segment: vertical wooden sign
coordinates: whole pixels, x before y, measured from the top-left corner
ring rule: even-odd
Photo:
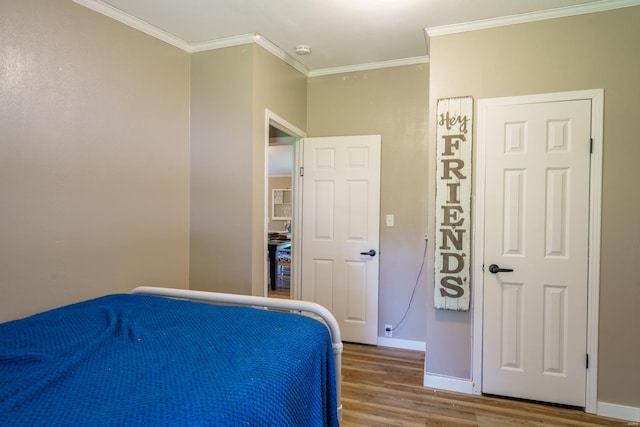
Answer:
[[[470,306],[470,252],[472,144],[473,134],[472,128],[473,120],[473,98],[468,97],[441,99],[437,101],[436,158],[436,188],[435,285],[434,308],[461,311],[468,311]]]

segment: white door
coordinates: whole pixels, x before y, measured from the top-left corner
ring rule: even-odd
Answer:
[[[485,178],[484,279],[482,392],[585,407],[587,328],[587,302],[591,100],[578,100],[514,105],[496,105],[488,107],[486,118],[486,173]]]
[[[340,325],[343,340],[369,344],[377,344],[378,316],[379,231],[380,177],[380,135],[368,136],[305,138],[303,142],[303,177],[301,295],[302,299],[319,303],[331,311]]]

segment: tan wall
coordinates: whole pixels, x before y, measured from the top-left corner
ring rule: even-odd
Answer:
[[[400,321],[407,307],[419,271],[425,244],[423,235],[427,228],[427,146],[429,65],[424,64],[310,78],[308,85],[308,136],[320,136],[381,134],[381,196],[379,326],[378,335],[384,337],[383,324],[395,324]],[[393,333],[395,338],[425,342],[425,292],[427,277],[423,274],[420,278],[412,306],[402,327]],[[395,214],[395,227],[385,227],[385,214]]]
[[[186,53],[69,1],[0,0],[0,246],[0,321],[103,294],[128,291],[135,286],[145,284],[188,287],[188,180],[189,58]]]
[[[640,371],[636,368],[640,356],[640,336],[637,331],[640,320],[640,201],[636,187],[640,179],[638,136],[640,132],[640,57],[637,50],[640,39],[640,6],[612,11],[431,38],[431,58],[430,105],[433,112],[437,98],[471,95],[474,99],[603,88],[605,92],[604,121],[604,149],[599,346],[598,381],[598,401],[640,407]],[[469,314],[438,312],[431,308],[433,296],[429,295],[427,337],[432,351],[427,351],[427,372],[470,378],[471,350],[471,319]],[[429,174],[430,203],[434,200],[435,176]],[[431,151],[429,167],[433,170],[434,157]],[[433,263],[430,258],[429,275],[433,276]],[[435,141],[435,132],[430,131],[430,140]],[[432,113],[430,122],[433,128],[435,117]]]
[[[252,90],[253,46],[246,45],[197,53],[192,55],[191,64],[191,193],[190,288],[200,290],[250,294],[251,273],[246,267],[251,258],[252,162]]]
[[[304,75],[262,48],[254,45],[253,94],[253,160],[252,169],[253,173],[252,214],[252,291],[253,295],[264,295],[266,287],[266,249],[264,241],[265,220],[269,216],[266,204],[265,192],[267,188],[266,176],[268,127],[265,121],[265,110],[268,109],[302,131],[306,130],[307,110],[307,79]]]
[[[191,197],[190,286],[193,289],[264,295],[266,275],[265,225],[266,211],[265,192],[267,188],[265,166],[267,141],[264,109],[269,109],[299,128],[306,127],[306,77],[257,45],[244,45],[193,54],[191,64]]]
[[[433,213],[427,207],[434,199],[433,154],[426,139],[435,140],[432,111],[438,98],[468,95],[480,98],[599,88],[605,88],[605,134],[598,401],[640,407],[638,361],[640,348],[634,325],[640,325],[640,222],[640,200],[633,186],[640,180],[638,135],[640,131],[640,57],[636,52],[640,33],[640,7],[433,38],[431,42],[431,64],[308,78],[256,46],[242,46],[190,55],[69,1],[0,0],[0,193],[3,199],[0,226],[0,321],[105,293],[122,292],[142,283],[186,287],[190,270],[192,288],[259,294],[264,281],[263,226],[265,209],[264,108],[268,108],[298,127],[312,136],[382,134],[382,220],[387,212],[396,215],[396,226],[388,229],[381,223],[380,324],[396,322],[404,312],[421,262],[424,229],[433,230]],[[437,311],[432,308],[433,259],[429,257],[428,271],[423,275],[405,326],[397,331],[396,338],[428,341],[428,372],[470,379],[471,351],[471,319],[468,314]],[[187,164],[191,131],[191,172]]]

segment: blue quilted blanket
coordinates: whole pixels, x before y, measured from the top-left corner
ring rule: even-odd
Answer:
[[[0,426],[44,425],[69,426],[109,425],[180,426],[312,426],[337,425],[334,362],[329,334],[326,327],[318,321],[302,315],[242,307],[221,306],[157,297],[134,295],[112,295],[64,307],[0,325]]]

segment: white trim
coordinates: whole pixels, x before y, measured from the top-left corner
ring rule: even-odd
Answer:
[[[482,99],[477,101],[478,125],[475,166],[474,216],[473,220],[474,240],[472,252],[474,285],[473,290],[473,349],[472,372],[473,393],[481,394],[482,372],[483,290],[484,286],[482,268],[484,256],[484,208],[485,186],[484,180],[486,167],[484,145],[486,126],[486,107],[497,105],[513,105],[546,102],[555,102],[584,99],[591,99],[591,131],[593,142],[593,151],[591,156],[590,179],[589,239],[587,331],[587,351],[589,355],[589,366],[586,379],[586,401],[585,412],[597,413],[598,326],[599,296],[600,286],[599,267],[600,263],[601,235],[602,168],[603,158],[604,91],[600,89],[590,90],[488,99]]]
[[[473,385],[471,381],[451,377],[425,374],[423,383],[424,387],[434,388],[454,392],[469,394],[473,394]]]
[[[100,0],[73,0],[74,2],[120,22],[185,51],[191,53],[247,44],[256,43],[306,76],[311,77],[409,65],[428,63],[430,60],[428,55],[377,62],[311,70],[259,33],[248,34],[192,43],[186,41]],[[430,46],[430,37],[504,26],[549,19],[604,11],[640,5],[640,0],[601,0],[596,2],[566,7],[457,24],[425,28],[425,44],[428,53]]]
[[[382,336],[378,336],[377,343],[378,346],[409,350],[422,351],[422,352],[426,351],[426,343],[421,341],[405,340],[404,339],[388,338]]]
[[[100,0],[73,0],[74,2],[120,22],[187,52],[192,53],[254,43],[262,47],[273,55],[287,63],[308,77],[309,69],[259,33],[246,34],[218,39],[191,43],[160,29],[153,25]]]
[[[194,53],[204,51],[236,46],[254,43],[256,35],[254,34],[245,34],[236,36],[226,37],[218,39],[200,42],[188,43],[189,47],[187,50],[190,53]]]
[[[268,125],[271,125],[284,132],[297,138],[303,138],[307,136],[305,131],[300,129],[275,113],[268,109],[265,109],[265,114],[267,129],[268,130]],[[268,137],[268,131],[267,133],[267,143],[269,142]]]
[[[591,128],[593,144],[592,149],[590,183],[590,202],[589,213],[590,217],[589,230],[588,300],[587,315],[587,352],[589,356],[589,367],[587,371],[586,400],[586,413],[597,413],[598,348],[600,279],[602,197],[604,124],[604,90],[592,90],[589,97],[592,101],[592,115]]]
[[[268,39],[260,33],[253,33],[213,40],[195,43],[190,44],[188,51],[192,53],[229,47],[254,43],[260,46],[279,59],[285,62],[306,76],[308,76],[309,72],[308,68]]]
[[[484,122],[486,115],[483,110],[484,106],[483,100],[478,100],[476,109],[477,119],[476,151],[474,162],[474,189],[472,193],[472,247],[471,251],[472,267],[472,315],[473,319],[472,332],[472,372],[473,394],[482,394],[482,348],[483,308],[484,304],[483,293],[484,285],[482,281],[475,279],[483,277],[484,241],[485,181],[484,177],[486,172],[484,135],[486,126]]]
[[[456,24],[425,28],[426,33],[428,38],[438,36],[472,31],[525,23],[591,13],[601,12],[616,9],[636,6],[640,5],[640,0],[600,0],[600,1],[546,10],[488,19]]]
[[[425,63],[429,62],[429,56],[423,56],[386,61],[315,70],[311,71],[303,64],[261,34],[257,33],[252,33],[212,40],[192,43],[186,41],[154,26],[138,18],[99,0],[72,0],[77,3],[140,31],[165,42],[189,53],[193,53],[254,43],[260,46],[307,77],[311,77],[325,75],[392,67]]]
[[[361,71],[402,66],[429,63],[429,56],[417,56],[419,57],[414,57],[385,61],[352,65],[330,68],[312,70],[308,72],[308,77],[313,77],[336,74]]]
[[[303,178],[300,174],[300,167],[304,164],[303,157],[305,132],[301,137],[294,145],[294,160],[292,180],[292,185],[294,190],[293,197],[294,207],[293,205],[292,238],[295,236],[296,241],[292,241],[292,257],[291,298],[298,299],[302,299],[302,246],[303,236],[302,232],[303,226],[302,210],[303,204]]]
[[[257,32],[254,37],[255,42],[269,52],[275,56],[288,64],[298,71],[308,77],[309,72],[308,68],[294,58],[268,39]]]
[[[640,408],[620,405],[602,402],[597,402],[597,415],[607,417],[630,421],[633,422],[640,422]]]
[[[127,13],[110,5],[98,0],[73,0],[74,2],[113,19],[176,47],[188,52],[190,51],[190,44],[183,40],[142,20]]]

